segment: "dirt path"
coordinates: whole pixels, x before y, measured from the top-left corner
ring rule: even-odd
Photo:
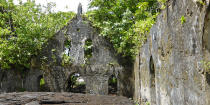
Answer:
[[[19,93],[6,93],[0,94],[0,105],[134,105],[134,103],[130,100],[127,98],[120,96],[109,96],[103,95],[105,96],[99,95],[81,94],[73,93],[69,93],[63,92],[65,93],[46,92],[21,92]]]

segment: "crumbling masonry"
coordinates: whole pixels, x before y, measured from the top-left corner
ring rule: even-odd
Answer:
[[[149,103],[152,105],[210,105],[210,75],[209,68],[204,68],[203,62],[210,62],[210,11],[209,0],[168,0],[166,3],[166,7],[157,18],[157,21],[151,29],[146,42],[139,50],[139,54],[136,59],[134,66],[122,65],[121,58],[116,56],[111,44],[104,38],[100,36],[98,32],[85,17],[82,16],[82,9],[80,4],[77,16],[72,19],[67,26],[62,29],[49,40],[48,44],[44,46],[42,51],[39,56],[34,58],[31,62],[31,70],[24,70],[25,75],[19,75],[14,68],[14,70],[0,71],[0,90],[3,91],[9,92],[21,90],[34,91],[40,91],[39,80],[43,77],[46,82],[48,91],[68,91],[68,78],[74,73],[79,73],[84,79],[86,83],[86,93],[99,94],[108,94],[108,78],[114,74],[117,78],[117,91],[118,95],[122,95],[130,97],[134,96],[134,100],[142,104]],[[88,47],[88,52],[86,49],[86,43],[90,41],[92,45]],[[68,55],[67,58],[68,58],[66,63],[64,54]],[[185,18],[184,22],[181,21],[181,17]]]
[[[108,94],[108,79],[114,75],[117,79],[117,94],[132,97],[133,92],[129,92],[134,90],[132,87],[132,71],[131,67],[126,67],[119,63],[120,59],[116,55],[111,44],[105,39],[100,36],[96,28],[94,28],[91,24],[86,18],[82,16],[82,8],[81,3],[78,8],[78,12],[76,16],[63,28],[52,37],[44,47],[39,56],[34,58],[31,63],[31,69],[25,71],[25,77],[18,77],[12,74],[13,70],[5,71],[0,74],[4,74],[6,76],[2,76],[3,80],[1,80],[1,90],[6,92],[17,91],[17,87],[23,89],[27,91],[40,91],[39,82],[42,76],[45,81],[48,91],[55,91],[57,92],[68,91],[68,85],[70,76],[75,73],[79,74],[83,77],[86,84],[86,93],[106,95]],[[89,54],[87,58],[85,53],[85,47],[88,40],[91,44],[89,50]],[[10,78],[14,78],[14,80],[10,80]],[[14,87],[11,89],[7,87]],[[65,60],[66,59],[69,61],[65,62]],[[63,58],[67,56],[68,58]],[[11,75],[13,77],[8,77]]]
[[[140,53],[136,60],[134,72],[135,76],[135,93],[134,98],[142,103],[148,102],[152,105],[210,105],[210,75],[207,69],[203,65],[202,61],[209,62],[210,60],[210,13],[209,0],[201,0],[206,4],[204,5],[199,3],[198,0],[169,0],[166,5],[166,9],[162,10],[161,13],[157,18],[157,22],[153,26],[147,39],[147,41],[140,50]],[[186,21],[182,24],[181,17],[185,17]]]

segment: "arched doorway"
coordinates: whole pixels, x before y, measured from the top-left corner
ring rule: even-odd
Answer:
[[[38,91],[43,92],[49,91],[48,90],[48,89],[45,81],[42,75],[41,74],[38,78],[38,82],[37,80],[38,84],[37,82],[38,86]]]
[[[151,102],[152,104],[156,104],[156,87],[155,83],[156,85],[155,78],[155,67],[152,55],[150,58],[149,65],[150,80],[150,88]]]
[[[74,73],[70,75],[67,81],[67,84],[66,91],[76,93],[86,93],[85,90],[86,90],[86,86],[85,79],[78,73]]]
[[[65,40],[64,43],[64,54],[67,54],[65,55],[70,56],[71,43],[71,41],[69,40]]]
[[[111,75],[109,78],[108,83],[108,94],[111,95],[117,95],[117,90],[118,92],[117,87],[117,79],[115,75]]]

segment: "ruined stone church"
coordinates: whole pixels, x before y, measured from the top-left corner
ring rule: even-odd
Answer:
[[[116,55],[112,46],[107,40],[100,36],[98,30],[92,26],[90,22],[82,14],[82,8],[81,3],[78,8],[78,12],[76,16],[64,27],[52,37],[44,47],[39,56],[33,59],[32,58],[31,69],[26,71],[25,78],[17,77],[10,71],[6,71],[2,73],[1,90],[8,92],[17,91],[17,88],[23,88],[27,91],[41,91],[40,86],[40,80],[43,78],[46,84],[46,88],[50,91],[55,92],[60,92],[69,91],[71,83],[71,75],[77,74],[84,79],[85,85],[85,93],[106,95],[109,93],[108,90],[109,85],[108,80],[114,76],[117,80],[115,94],[121,95],[132,96],[132,85],[130,85],[132,77],[129,73],[131,74],[132,69],[126,67],[120,63],[120,59]],[[89,43],[90,48],[86,50],[85,46]],[[64,62],[64,56],[70,58],[66,58],[68,63]],[[10,75],[13,76],[14,80],[9,80],[11,79]]]
[[[58,92],[71,92],[72,82],[72,75],[78,75],[85,80],[85,93],[105,95],[110,94],[109,90],[111,85],[109,83],[110,78],[115,77],[116,79],[116,95],[132,97],[134,101],[143,104],[151,103],[150,105],[210,105],[210,73],[209,68],[204,67],[202,61],[209,62],[210,60],[210,11],[209,0],[202,0],[206,5],[199,4],[198,0],[168,0],[165,9],[161,10],[156,22],[151,29],[146,41],[140,49],[135,61],[133,65],[126,65],[122,62],[122,58],[116,55],[111,43],[103,37],[99,35],[98,29],[92,26],[91,22],[86,19],[82,14],[82,6],[79,5],[77,14],[69,23],[53,36],[43,48],[39,56],[33,58],[31,62],[31,66],[30,70],[26,70],[24,75],[21,76],[17,74],[15,70],[0,71],[0,91],[5,92],[13,92],[23,89],[26,91],[41,91],[40,84],[40,80],[44,79],[46,85],[45,88],[47,91]],[[183,24],[180,19],[183,16],[187,19]]]

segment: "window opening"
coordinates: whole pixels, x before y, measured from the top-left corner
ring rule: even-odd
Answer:
[[[117,80],[116,76],[112,75],[109,77],[108,84],[108,94],[111,95],[117,95]]]
[[[69,40],[65,40],[64,45],[65,45],[65,49],[64,53],[69,56],[70,56],[71,41]]]
[[[88,59],[92,57],[92,51],[93,53],[92,48],[93,47],[92,40],[91,39],[87,39],[85,42],[84,50],[86,50],[84,52],[86,60],[87,59]]]

